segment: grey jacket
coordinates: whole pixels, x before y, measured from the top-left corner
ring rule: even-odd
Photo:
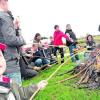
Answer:
[[[13,99],[13,100],[29,100],[32,95],[38,89],[37,85],[31,85],[27,87],[23,87],[18,85],[19,85],[13,82],[12,84],[10,84],[10,87],[11,87],[11,91],[8,90],[7,88],[4,87],[2,88],[2,87],[0,87],[0,100],[12,100],[12,96],[13,96],[13,98],[15,98],[15,99]],[[13,95],[10,95],[12,93]],[[10,97],[9,97],[10,96]],[[9,99],[8,99],[9,98]]]
[[[4,56],[6,60],[7,64],[7,71],[5,71],[10,73],[11,72],[17,71],[16,72],[20,70],[19,65],[19,60],[18,62],[19,56],[19,51],[18,53],[19,48],[23,45],[25,45],[25,42],[22,36],[21,35],[17,36],[16,33],[16,31],[14,27],[13,20],[9,14],[4,12],[1,12],[0,10],[0,42],[6,44],[7,46],[7,48],[5,52],[4,51]]]

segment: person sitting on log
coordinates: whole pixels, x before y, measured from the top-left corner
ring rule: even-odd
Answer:
[[[33,62],[35,66],[43,68],[41,67],[43,67],[47,68],[45,67],[51,67],[50,63],[50,59],[47,59],[44,55],[43,50],[38,49],[38,44],[34,44],[32,45],[32,49],[33,53],[32,51],[33,55],[32,62]]]

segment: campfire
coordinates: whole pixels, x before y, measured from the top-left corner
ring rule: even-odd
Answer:
[[[79,82],[78,80],[77,84],[80,88],[81,86],[84,87],[82,86],[87,87],[93,89],[98,88],[100,85],[100,44],[92,51],[87,51],[89,57],[88,58],[90,59],[83,61],[85,62],[80,64],[70,71],[69,71],[72,75],[73,73],[73,76],[69,78],[65,79],[59,82],[63,82],[71,79],[77,77],[79,78]]]

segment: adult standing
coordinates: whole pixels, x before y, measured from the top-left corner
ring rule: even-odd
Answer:
[[[26,44],[25,43],[25,42],[22,36],[20,36],[22,35],[18,33],[18,29],[15,29],[15,26],[13,22],[14,18],[12,16],[11,12],[9,12],[8,5],[8,0],[0,0],[0,42],[5,44],[7,45],[7,49],[4,51],[4,55],[7,65],[7,69],[5,73],[6,75],[20,84],[21,84],[21,76],[19,62],[20,54],[19,56],[19,51],[20,47],[21,47]]]
[[[79,59],[78,55],[74,56],[76,57],[72,57],[74,54],[74,49],[78,48],[76,47],[77,41],[77,39],[75,33],[72,31],[71,26],[72,25],[68,24],[67,23],[66,28],[65,34],[68,34],[70,37],[71,38],[73,39],[73,43],[67,40],[66,41],[66,45],[69,47],[70,55],[72,58],[71,57],[72,62],[73,62],[77,61],[78,63]]]

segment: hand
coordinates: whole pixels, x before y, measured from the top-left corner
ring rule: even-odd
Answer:
[[[74,42],[72,38],[69,39],[71,40],[69,41]]]
[[[41,90],[47,86],[48,82],[46,80],[42,80],[42,81],[37,84],[39,85],[37,85],[40,90],[41,88]]]

